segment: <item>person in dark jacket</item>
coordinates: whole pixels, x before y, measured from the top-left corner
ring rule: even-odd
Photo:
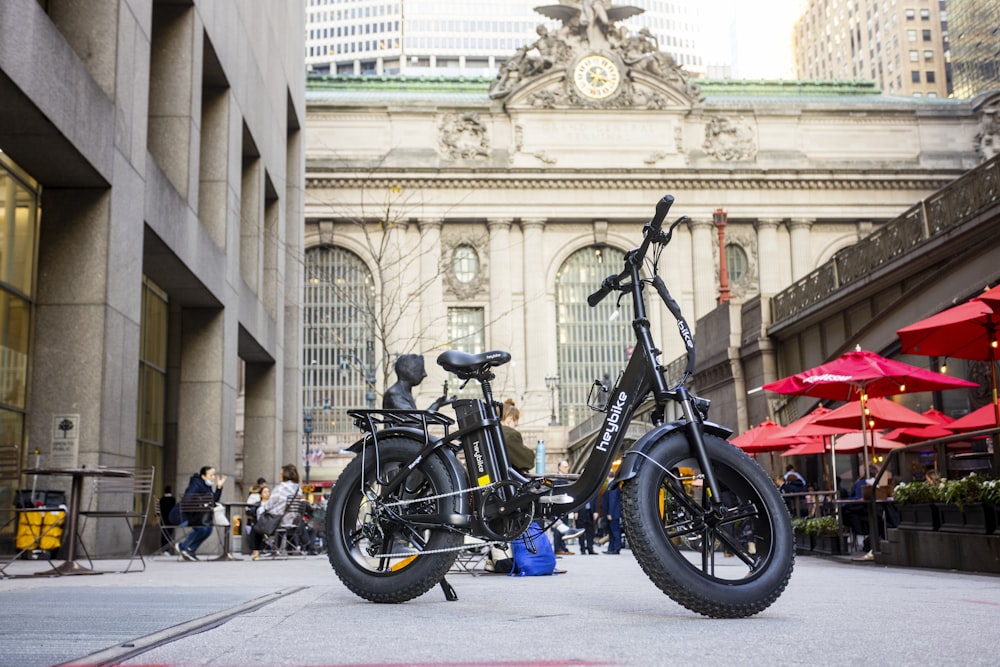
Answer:
[[[211,503],[206,502],[205,512],[183,513],[183,521],[193,529],[189,535],[175,546],[176,553],[186,560],[191,561],[199,560],[194,553],[213,531],[212,520],[214,504],[220,499],[226,476],[216,474],[215,468],[211,466],[203,466],[198,474],[192,475],[183,496],[184,500],[189,499],[193,496],[211,496]]]
[[[610,484],[613,478],[610,474],[601,501],[602,513],[607,520],[610,537],[606,554],[619,554],[622,546],[621,505],[621,495],[619,486]]]

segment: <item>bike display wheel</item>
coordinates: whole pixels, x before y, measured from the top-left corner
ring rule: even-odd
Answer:
[[[381,489],[397,472],[416,458],[421,446],[411,440],[389,437],[379,441],[378,446],[352,460],[341,475],[331,494],[327,509],[328,558],[334,570],[346,587],[360,597],[374,602],[393,603],[404,602],[427,592],[441,580],[454,562],[457,552],[423,553],[452,549],[462,544],[462,536],[446,529],[429,529],[418,525],[422,516],[430,523],[456,512],[455,486],[445,467],[436,456],[426,457],[413,469],[394,493],[378,502],[369,500],[378,496]]]
[[[794,567],[794,539],[788,512],[772,482],[749,456],[719,437],[705,434],[705,447],[718,484],[722,508],[716,512],[709,511],[700,467],[683,433],[672,433],[653,445],[635,476],[622,484],[622,504],[624,529],[634,554],[646,574],[669,597],[692,611],[714,618],[743,618],[767,609],[782,593]]]

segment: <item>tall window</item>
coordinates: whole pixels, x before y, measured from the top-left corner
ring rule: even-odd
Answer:
[[[313,417],[313,428],[316,435],[352,432],[355,428],[345,413],[351,408],[375,407],[376,350],[375,345],[375,290],[373,277],[365,264],[352,252],[336,247],[319,247],[306,250],[305,260],[305,285],[303,339],[303,409]]]
[[[595,380],[602,380],[612,385],[627,361],[631,339],[631,301],[624,301],[622,311],[617,310],[616,295],[611,295],[593,309],[587,303],[587,296],[595,291],[607,275],[621,270],[624,255],[622,251],[605,246],[592,246],[578,251],[569,257],[560,269],[556,281],[557,333],[560,419],[563,424],[570,427],[588,418],[593,414],[586,406],[587,397]]]
[[[0,153],[0,448],[3,459],[11,463],[19,457],[23,442],[28,390],[27,379],[29,344],[33,315],[34,282],[36,267],[36,253],[40,212],[39,202],[40,190],[36,183]],[[18,481],[14,479],[0,479],[0,502],[7,502],[11,498],[7,494]]]
[[[157,471],[163,471],[164,421],[166,388],[168,325],[168,295],[144,276],[142,288],[142,305],[140,329],[139,370],[139,388],[137,400],[137,441],[136,464],[142,466],[154,466]]]
[[[447,312],[448,322],[449,348],[475,354],[485,352],[485,316],[483,308],[477,307],[449,307]],[[463,391],[459,389],[462,382],[450,374],[449,379],[449,395],[454,394],[462,398],[481,398],[481,387],[476,383],[469,383]]]

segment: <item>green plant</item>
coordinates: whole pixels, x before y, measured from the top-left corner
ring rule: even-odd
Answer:
[[[896,485],[893,490],[893,500],[898,504],[906,505],[909,504],[925,504],[943,501],[943,483],[930,483],[922,481],[914,481],[912,482],[903,482]]]
[[[992,480],[988,480],[983,482],[982,502],[991,504],[996,506],[1000,506],[1000,480],[996,479]]]
[[[807,535],[816,536],[836,536],[842,534],[842,527],[836,516],[825,516],[821,517],[810,518],[805,520],[805,531]]]
[[[806,531],[808,519],[806,518],[797,517],[792,519],[791,522],[793,528],[793,532],[798,533],[805,533]]]
[[[983,502],[984,479],[973,473],[963,478],[955,480],[944,480],[942,484],[944,501],[955,505],[961,510],[968,504]]]

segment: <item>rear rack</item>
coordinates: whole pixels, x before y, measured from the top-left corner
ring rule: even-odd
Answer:
[[[455,424],[454,420],[439,412],[423,410],[391,409],[353,409],[347,411],[348,416],[353,417],[355,426],[367,433],[374,433],[378,427],[389,428],[403,426],[420,426],[426,433],[428,425],[443,426],[447,437],[449,427]]]

